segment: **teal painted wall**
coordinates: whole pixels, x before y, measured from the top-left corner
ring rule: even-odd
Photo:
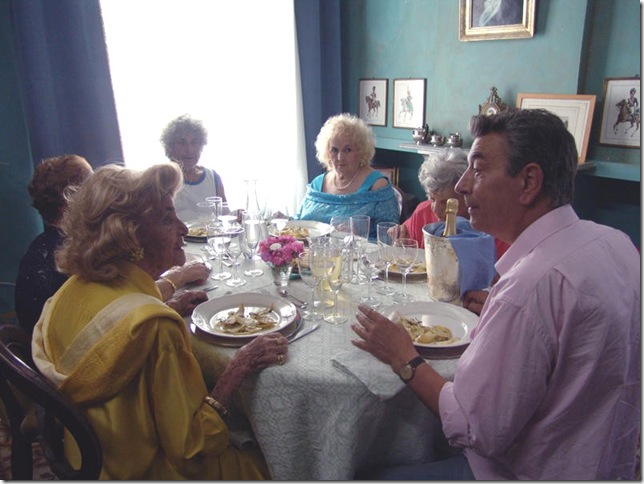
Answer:
[[[469,119],[488,96],[490,86],[496,86],[500,97],[509,105],[516,105],[517,93],[595,94],[597,99],[587,156],[597,167],[597,171],[578,175],[575,206],[580,216],[616,227],[626,232],[639,247],[641,236],[639,183],[641,150],[600,146],[597,142],[601,120],[601,106],[604,79],[608,77],[629,77],[640,74],[640,40],[641,24],[639,0],[537,0],[535,31],[534,37],[525,39],[462,42],[458,40],[459,18],[459,2],[454,0],[346,0],[342,4],[343,84],[343,106],[345,111],[358,113],[358,80],[365,78],[389,78],[387,127],[374,126],[378,147],[375,163],[399,167],[400,186],[419,201],[426,198],[417,180],[417,171],[424,158],[420,155],[399,146],[403,143],[412,143],[411,130],[391,127],[393,78],[427,78],[425,119],[430,128],[444,135],[458,130],[464,136],[464,147],[469,147],[472,140],[468,132]]]
[[[20,88],[18,80],[8,0],[0,0],[0,192],[0,218],[1,222],[0,239],[0,314],[0,321],[10,317],[7,313],[13,311],[14,297],[13,285],[18,269],[19,260],[28,245],[38,233],[42,231],[42,221],[36,210],[32,208],[27,186],[32,174],[32,164],[25,118],[20,98]]]

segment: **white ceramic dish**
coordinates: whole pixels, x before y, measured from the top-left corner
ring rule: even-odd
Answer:
[[[191,317],[196,327],[205,332],[220,338],[236,340],[249,340],[262,334],[284,330],[295,322],[297,314],[296,307],[285,299],[264,294],[254,293],[239,293],[212,299],[200,304],[195,308]],[[240,304],[244,304],[245,314],[248,315],[249,311],[258,311],[273,307],[269,315],[277,323],[274,327],[251,334],[231,334],[218,329],[217,325],[221,319],[225,319],[230,311],[236,311]]]
[[[286,223],[286,228],[303,228],[308,229],[310,238],[315,238],[328,235],[334,230],[333,226],[325,223],[315,221],[307,220],[291,220]],[[306,239],[299,238],[299,240],[304,240]]]

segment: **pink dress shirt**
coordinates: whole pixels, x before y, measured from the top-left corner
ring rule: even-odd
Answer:
[[[611,228],[586,221],[580,221],[569,204],[546,214],[526,229],[496,264],[500,279],[493,287],[472,336],[472,342],[460,359],[453,382],[445,384],[438,400],[445,435],[453,446],[465,448],[465,455],[477,479],[578,480],[633,479],[640,418],[640,259],[636,249],[626,235]]]

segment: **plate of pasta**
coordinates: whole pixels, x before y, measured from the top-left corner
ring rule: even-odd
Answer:
[[[424,302],[420,301],[402,305],[392,305],[382,312],[391,320],[397,322],[402,322],[412,338],[415,346],[421,355],[427,357],[440,356],[442,351],[444,355],[453,354],[458,357],[469,343],[471,331],[475,328],[479,318],[476,314],[462,307],[442,302]]]
[[[274,231],[273,235],[290,235],[299,240],[305,241],[309,238],[316,238],[330,234],[334,230],[332,226],[325,223],[309,220],[289,220],[283,230],[276,233]]]
[[[195,308],[191,317],[194,325],[198,330],[223,340],[239,340],[242,344],[259,335],[277,331],[288,332],[298,318],[296,307],[291,302],[279,297],[256,293],[239,293],[214,299],[201,303]]]
[[[207,231],[205,225],[201,222],[193,222],[186,224],[188,228],[188,235],[184,236],[184,240],[191,242],[207,242]]]

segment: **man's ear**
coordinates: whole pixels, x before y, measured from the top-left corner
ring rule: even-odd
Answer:
[[[538,198],[542,191],[543,181],[543,172],[540,166],[536,163],[529,163],[523,167],[518,177],[523,181],[522,192],[519,200],[524,206],[531,205]]]

